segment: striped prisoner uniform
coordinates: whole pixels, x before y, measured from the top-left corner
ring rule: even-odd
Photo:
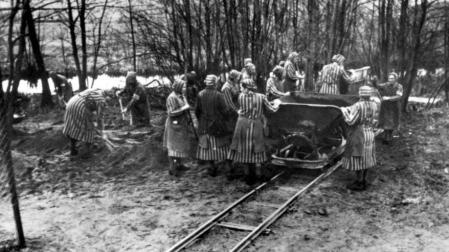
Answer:
[[[189,156],[189,135],[188,122],[186,116],[187,111],[178,111],[186,104],[183,96],[172,92],[168,97],[166,103],[167,110],[167,114],[168,114],[165,126],[165,130],[163,140],[163,147],[167,148],[169,157],[181,158],[185,158]]]
[[[237,112],[238,108],[238,105],[235,103],[238,103],[238,98],[240,90],[239,89],[238,85],[234,85],[230,83],[227,81],[223,86],[221,90],[224,96],[225,102],[227,106],[227,108],[236,112]]]
[[[93,120],[93,111],[97,111],[97,119],[103,119],[103,111],[106,104],[103,90],[96,89],[87,89],[72,97],[67,104],[64,120],[63,134],[70,138],[88,143],[93,143],[95,135],[97,134]]]
[[[284,67],[285,76],[284,81],[284,90],[285,92],[289,92],[296,91],[296,82],[298,79],[297,75],[296,74],[296,70],[295,66],[293,62],[289,60],[287,60]]]
[[[340,94],[339,85],[341,78],[345,79],[346,81],[350,81],[351,79],[344,69],[344,67],[335,62],[333,62],[323,67],[319,82],[322,83],[321,89],[320,89],[319,93],[330,94]]]
[[[269,99],[270,100],[271,100],[284,96],[284,94],[283,90],[284,90],[282,81],[273,76],[272,76],[267,80],[266,89],[266,94]]]
[[[374,167],[376,165],[374,128],[377,123],[379,112],[379,106],[374,101],[368,100],[362,100],[349,107],[342,108],[344,117],[347,124],[351,126],[348,139],[348,143],[342,161],[343,161],[343,165],[346,169],[355,171],[362,170]]]
[[[222,161],[226,159],[229,151],[229,138],[225,136],[214,136],[213,131],[210,127],[215,123],[224,124],[226,116],[224,113],[227,110],[223,94],[216,90],[214,86],[210,87],[207,87],[198,94],[196,112],[196,114],[199,119],[199,142],[197,150],[197,158],[201,160],[214,161]]]
[[[239,99],[239,104],[240,108],[239,112],[239,116],[232,141],[228,158],[239,163],[261,163],[266,161],[267,157],[265,151],[265,147],[263,131],[263,124],[262,120],[263,114],[263,107],[273,112],[278,111],[269,102],[264,94],[255,93],[250,91],[249,92],[240,94]]]

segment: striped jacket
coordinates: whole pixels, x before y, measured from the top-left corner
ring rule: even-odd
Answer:
[[[266,93],[267,97],[272,98],[278,98],[284,96],[284,94],[283,90],[284,90],[282,81],[273,76],[272,76],[267,80],[266,89]]]
[[[240,94],[239,98],[239,102],[240,108],[238,112],[239,116],[245,117],[245,118],[254,120],[262,118],[263,112],[264,107],[272,112],[276,112],[278,110],[270,104],[266,96],[262,94],[251,92],[246,94],[244,93]]]
[[[64,120],[63,134],[70,138],[89,143],[93,143],[95,135],[97,134],[93,120],[94,119],[93,112],[96,110],[98,126],[102,127],[103,111],[106,104],[103,90],[96,89],[88,89],[72,97],[67,104]]]
[[[237,112],[238,108],[238,106],[236,103],[238,102],[239,92],[240,91],[238,85],[233,85],[227,81],[223,86],[221,90],[224,96],[224,98],[227,108],[236,112]]]
[[[323,67],[321,75],[318,82],[322,84],[322,86],[320,90],[320,93],[336,94],[340,94],[339,88],[341,79],[343,79],[347,81],[351,81],[351,77],[347,74],[343,66],[335,62],[333,62]]]
[[[379,112],[379,108],[375,101],[367,100],[369,101],[362,100],[349,107],[342,108],[343,115],[346,122],[350,127],[348,138],[348,143],[346,147],[343,162],[344,167],[351,170],[358,170],[370,168],[376,165],[375,150],[374,127],[377,126]]]

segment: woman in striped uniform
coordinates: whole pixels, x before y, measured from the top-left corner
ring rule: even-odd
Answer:
[[[230,141],[232,139],[233,131],[234,131],[238,116],[238,99],[240,92],[240,86],[239,84],[241,80],[242,76],[241,72],[234,69],[229,72],[228,77],[226,82],[223,86],[221,90],[223,94],[226,106],[226,110],[228,114],[227,120],[224,123],[229,133],[227,137]],[[227,178],[230,180],[236,177],[234,167],[231,165],[229,159],[226,164],[227,172],[226,170]]]
[[[71,142],[71,149],[70,154],[74,156],[78,154],[76,146],[77,141],[81,141],[87,143],[87,156],[90,152],[90,147],[93,142],[96,135],[102,136],[104,123],[103,122],[103,115],[105,104],[106,106],[104,91],[97,89],[87,89],[72,97],[67,104],[64,120],[63,134],[69,138]],[[95,128],[94,119],[97,121],[97,129]],[[97,114],[95,119],[94,112]]]
[[[283,85],[285,93],[286,92],[293,92],[297,90],[296,84],[299,79],[300,83],[303,78],[304,80],[304,76],[299,75],[296,66],[299,62],[300,61],[300,57],[299,53],[295,52],[291,52],[288,57],[286,63],[285,61],[284,70],[285,76]]]
[[[224,123],[226,120],[226,106],[223,94],[216,90],[217,76],[213,75],[208,75],[205,80],[206,88],[198,94],[196,110],[196,114],[199,119],[199,128],[198,132],[199,136],[199,142],[197,150],[197,157],[199,160],[208,161],[210,165],[208,171],[211,176],[216,176],[217,169],[214,161],[221,162],[226,160],[229,149],[230,140],[228,136],[228,131]]]
[[[247,79],[247,78],[251,79],[255,82],[257,77],[256,72],[256,68],[254,64],[252,63],[247,63],[242,71],[242,79]]]
[[[320,89],[319,93],[330,94],[340,94],[340,82],[343,78],[346,82],[351,83],[352,79],[346,72],[343,64],[345,60],[345,57],[339,54],[332,56],[332,63],[324,66],[322,70],[320,78],[318,82],[322,85]]]
[[[242,74],[238,71],[234,69],[230,71],[226,82],[223,86],[221,90],[224,96],[226,105],[229,111],[230,110],[235,111],[236,114],[238,110],[238,97],[240,93],[240,88],[239,83],[242,77]]]
[[[284,88],[283,85],[283,81],[284,69],[280,66],[276,66],[271,73],[266,85],[266,94],[268,98],[270,101],[290,94],[290,92],[283,92]]]
[[[169,164],[170,164],[169,171],[169,175],[179,176],[179,168],[182,166],[181,159],[189,157],[190,141],[190,135],[188,114],[190,107],[182,93],[183,88],[186,82],[180,79],[176,79],[173,84],[173,91],[168,97],[166,102],[167,112],[167,117],[163,140],[163,147],[168,150]]]
[[[366,189],[367,183],[366,184],[367,169],[372,168],[376,166],[375,146],[375,128],[378,122],[379,108],[375,101],[371,100],[370,97],[373,93],[372,87],[366,86],[361,86],[359,90],[360,101],[351,106],[341,108],[345,121],[349,126],[348,141],[342,161],[345,168],[352,171],[355,171],[357,175],[357,180],[348,186],[349,189],[356,190],[362,190]]]
[[[260,178],[262,175],[261,164],[267,160],[265,149],[263,124],[262,119],[264,107],[270,111],[274,112],[278,110],[279,104],[272,105],[267,99],[264,94],[255,93],[256,87],[251,79],[244,79],[241,83],[242,92],[239,97],[239,117],[234,132],[229,154],[229,159],[237,163],[241,163],[246,164],[245,169],[246,181],[249,183],[253,182],[253,178],[251,175],[255,168],[256,177]]]

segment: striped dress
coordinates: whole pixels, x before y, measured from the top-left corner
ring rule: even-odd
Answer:
[[[377,122],[379,113],[379,106],[373,101],[362,100],[349,107],[342,108],[343,113],[346,123],[352,127],[349,133],[348,144],[345,150],[345,153],[342,160],[343,165],[346,169],[355,171],[362,170],[374,167],[376,165],[375,144],[374,126]]]
[[[284,67],[285,76],[283,86],[284,86],[284,90],[285,92],[289,92],[296,91],[296,82],[298,79],[297,75],[296,74],[296,69],[294,63],[289,60],[287,60]]]
[[[221,90],[224,96],[226,105],[228,109],[232,110],[236,112],[238,111],[238,105],[235,103],[238,103],[238,98],[240,91],[238,85],[234,85],[227,81],[223,86]]]
[[[214,123],[223,124],[226,117],[224,113],[226,109],[226,106],[223,94],[213,88],[207,88],[199,93],[197,101],[196,114],[199,119],[199,142],[197,150],[197,158],[201,160],[214,161],[222,161],[226,159],[229,151],[229,138],[225,136],[220,137],[212,135],[210,125]]]
[[[322,84],[321,88],[319,92],[319,93],[330,94],[340,94],[339,85],[340,81],[342,78],[347,81],[350,81],[351,79],[344,69],[344,67],[335,62],[332,63],[327,65],[323,67],[319,82],[320,83]]]
[[[105,101],[104,91],[97,89],[88,89],[72,97],[67,104],[64,120],[63,134],[70,138],[87,143],[93,143],[95,136],[97,133],[95,128],[93,111],[97,111],[97,121],[103,119],[103,111],[106,104]]]
[[[169,157],[181,158],[185,158],[189,157],[190,141],[190,133],[189,129],[188,120],[186,116],[187,111],[179,111],[186,103],[182,95],[179,95],[173,92],[168,96],[166,103],[167,111],[167,116],[163,138],[163,147],[167,149]]]
[[[278,110],[271,105],[264,94],[255,93],[250,91],[251,92],[239,94],[239,104],[240,108],[239,113],[239,117],[235,129],[228,157],[231,160],[238,163],[264,163],[267,159],[265,148],[263,126],[262,120],[264,107],[270,111],[274,112]]]

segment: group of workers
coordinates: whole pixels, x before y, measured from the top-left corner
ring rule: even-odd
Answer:
[[[190,156],[192,148],[191,137],[195,132],[197,136],[196,157],[202,164],[206,164],[208,172],[211,176],[216,176],[219,166],[223,167],[228,179],[236,176],[236,164],[243,169],[245,181],[250,184],[265,177],[263,165],[267,160],[267,156],[264,138],[267,136],[267,121],[263,111],[274,113],[279,109],[281,102],[278,98],[303,89],[301,81],[304,77],[296,67],[301,55],[293,51],[285,61],[274,67],[267,80],[265,93],[259,93],[256,84],[256,68],[251,59],[245,59],[242,71],[230,70],[227,74],[226,82],[219,88],[219,77],[211,74],[206,76],[204,82],[205,88],[196,95],[194,102],[188,99],[187,91],[189,78],[185,76],[174,80],[172,90],[166,101],[167,115],[163,140],[163,147],[167,149],[169,161],[169,175],[179,176],[185,158]],[[366,178],[368,169],[376,166],[375,145],[374,137],[379,133],[379,128],[385,129],[385,141],[391,141],[393,130],[397,128],[399,123],[399,103],[402,93],[402,87],[397,81],[398,77],[397,73],[390,73],[387,83],[374,86],[366,85],[359,87],[360,100],[351,106],[341,108],[344,120],[349,126],[348,140],[342,163],[345,168],[356,172],[358,178],[347,187],[354,190],[364,190],[367,186]],[[81,141],[92,144],[95,134],[100,134],[103,123],[99,120],[99,132],[93,126],[92,113],[96,112],[101,117],[105,102],[103,91],[96,89],[88,89],[70,99],[67,105],[63,133],[71,139],[71,155],[77,155],[76,142]],[[144,89],[137,81],[135,71],[127,74],[125,90],[116,95],[128,94],[132,97],[123,112],[131,112],[136,121],[149,124],[149,102]],[[317,83],[321,84],[320,93],[331,94],[340,94],[340,81],[344,79],[351,84],[352,78],[344,68],[344,57],[339,54],[333,57],[331,63],[324,66]],[[383,101],[380,107],[380,96]]]

